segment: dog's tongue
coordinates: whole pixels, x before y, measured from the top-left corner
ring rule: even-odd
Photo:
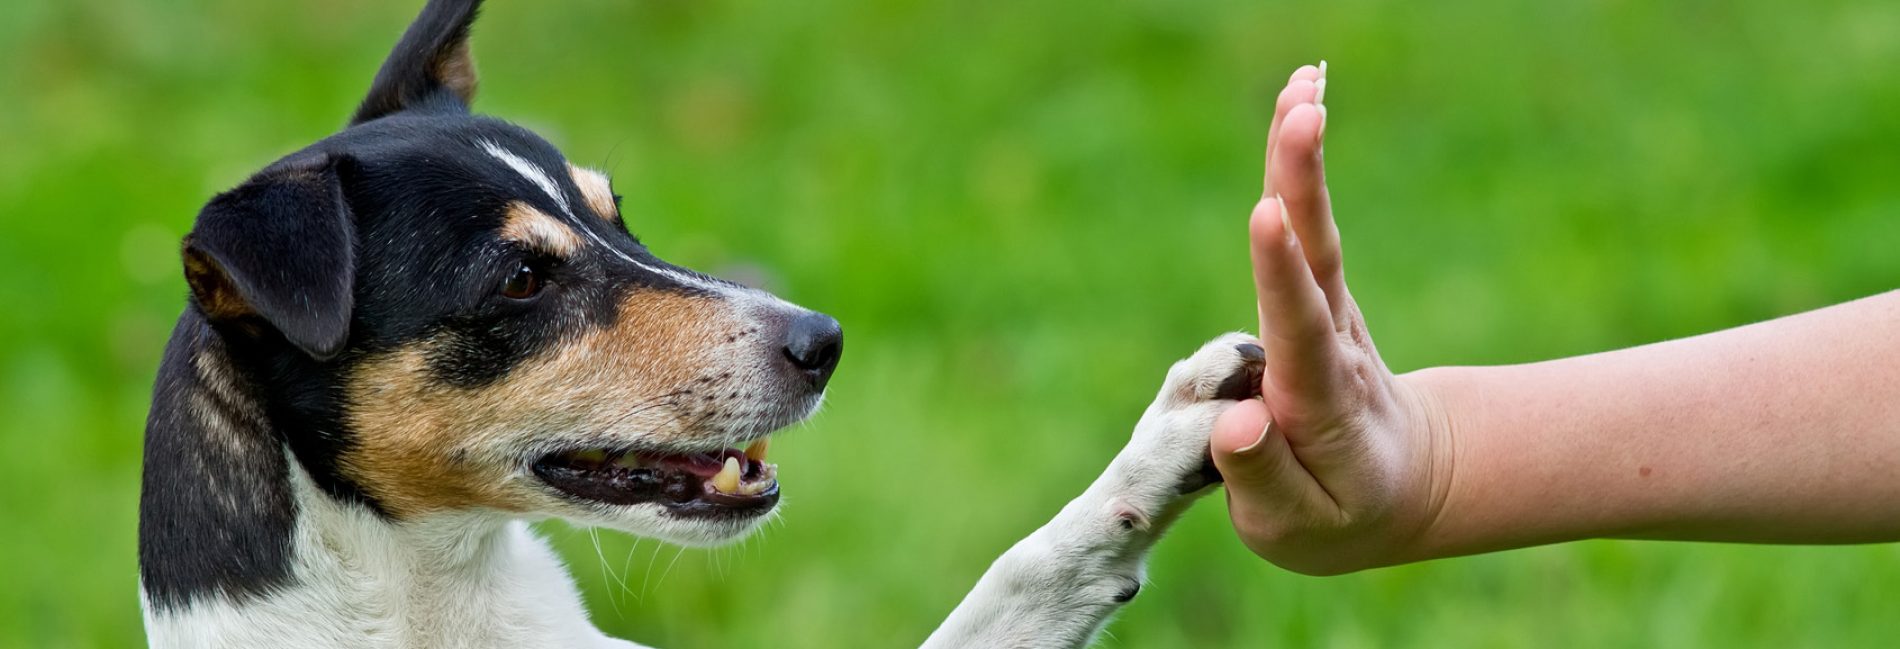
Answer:
[[[689,473],[703,479],[709,479],[729,471],[728,465],[735,465],[741,469],[746,468],[749,462],[764,462],[769,441],[761,439],[748,446],[744,451],[729,448],[714,452],[679,455],[642,454],[639,458],[643,465],[658,467]]]
[[[718,473],[722,468],[724,452],[679,455],[641,454],[640,463],[645,466],[661,468],[691,474],[701,478],[708,478]]]

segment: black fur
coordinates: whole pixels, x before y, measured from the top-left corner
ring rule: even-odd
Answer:
[[[406,110],[434,109],[466,113],[473,94],[472,68],[467,42],[471,26],[478,13],[480,0],[431,0],[404,34],[377,74],[368,93],[350,122],[352,126]],[[454,80],[446,78],[458,64],[470,78],[458,89]]]
[[[296,513],[289,491],[286,449],[330,497],[386,512],[338,470],[337,461],[354,444],[341,387],[351,368],[368,354],[424,339],[441,340],[430,360],[440,380],[468,387],[494,381],[523,359],[582,328],[613,321],[616,293],[631,285],[667,290],[670,283],[584,256],[547,269],[556,285],[534,305],[502,304],[493,298],[493,288],[529,254],[506,246],[495,236],[508,201],[524,201],[555,214],[545,194],[478,148],[485,140],[532,159],[561,184],[573,209],[586,209],[558,151],[523,128],[467,114],[466,105],[434,76],[441,52],[459,51],[477,3],[464,0],[437,0],[425,8],[382,70],[356,119],[359,124],[283,159],[205,206],[183,248],[195,297],[181,319],[161,365],[148,422],[140,530],[141,580],[152,606],[167,610],[216,592],[240,601],[287,584],[289,532]],[[213,354],[243,387],[242,400],[207,414],[196,361]],[[665,266],[611,221],[587,215],[579,224],[652,266]],[[234,297],[245,311],[234,316],[209,306]],[[240,445],[222,432],[234,421]]]
[[[267,168],[239,187],[217,196],[202,210],[183,247],[195,295],[202,302],[215,300],[212,291],[231,290],[255,314],[293,345],[317,359],[333,357],[346,342],[354,282],[354,224],[342,193],[336,157],[315,155],[289,159]]]
[[[283,447],[263,420],[257,386],[233,371],[228,392],[205,384],[197,368],[201,358],[218,364],[230,360],[223,342],[196,313],[188,311],[180,320],[162,362],[145,437],[145,463],[139,525],[140,582],[151,605],[161,609],[184,606],[196,597],[214,592],[235,599],[261,595],[289,582],[290,537],[295,517]],[[205,418],[214,417],[221,423],[214,429]]]

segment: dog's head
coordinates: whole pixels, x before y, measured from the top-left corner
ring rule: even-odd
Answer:
[[[475,0],[433,0],[403,36],[347,129],[279,161],[205,206],[183,250],[194,307],[220,332],[263,395],[268,415],[303,468],[333,497],[358,501],[397,521],[446,512],[488,511],[528,517],[556,516],[687,544],[731,540],[755,528],[778,504],[776,469],[763,461],[766,436],[813,413],[840,355],[843,337],[836,321],[769,295],[660,261],[628,231],[607,176],[569,163],[555,147],[523,128],[468,112],[475,82],[466,44]]]

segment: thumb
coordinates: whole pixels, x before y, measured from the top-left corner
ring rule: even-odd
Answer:
[[[1271,427],[1272,417],[1264,402],[1258,399],[1240,401],[1226,410],[1217,419],[1210,441],[1210,450],[1214,464],[1226,485],[1230,516],[1239,529],[1255,528],[1281,518],[1301,505],[1302,500],[1318,487],[1297,458],[1283,435]]]

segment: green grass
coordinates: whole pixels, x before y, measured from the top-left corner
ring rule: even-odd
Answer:
[[[850,346],[825,413],[775,446],[788,492],[784,521],[737,549],[679,551],[602,532],[597,553],[588,533],[550,525],[603,628],[660,646],[899,647],[919,642],[1000,550],[1054,512],[1112,456],[1167,364],[1216,332],[1252,325],[1243,236],[1271,92],[1298,63],[1331,59],[1329,163],[1354,289],[1393,368],[1535,360],[1702,332],[1878,292],[1900,285],[1900,4],[1889,2],[1273,2],[1249,1],[495,0],[474,41],[485,87],[477,108],[537,128],[576,160],[613,170],[633,227],[669,259],[708,270],[762,269],[785,296],[838,316]],[[91,647],[140,643],[134,541],[140,432],[158,352],[183,297],[174,248],[204,200],[270,160],[338,128],[415,7],[413,1],[15,0],[0,8],[0,458],[0,647]],[[1621,542],[1581,543],[1318,579],[1288,574],[1252,558],[1230,535],[1218,499],[1209,499],[1155,553],[1152,585],[1113,627],[1109,647],[1873,647],[1900,637],[1900,547],[1790,548]]]

